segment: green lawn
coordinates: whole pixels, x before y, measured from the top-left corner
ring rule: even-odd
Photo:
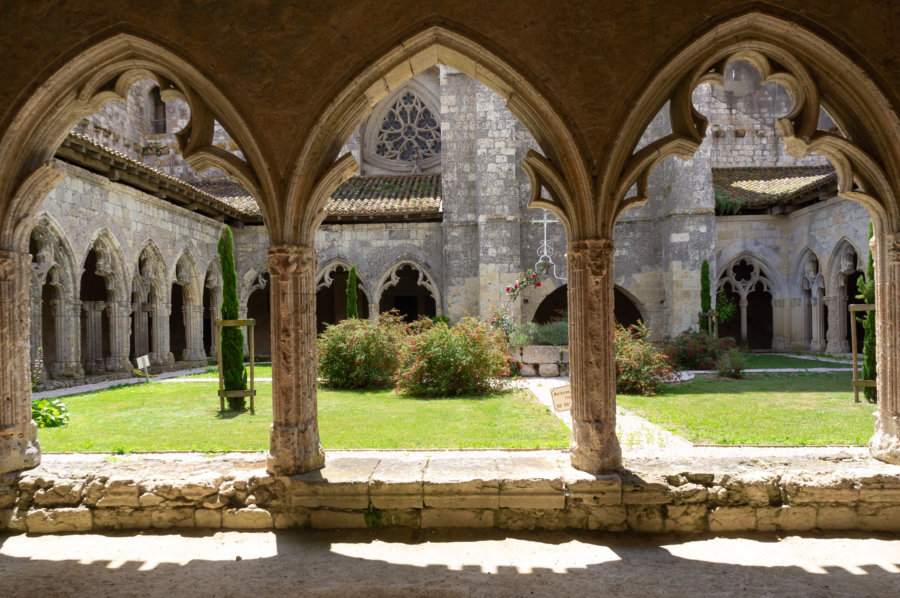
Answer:
[[[845,368],[850,367],[853,363],[838,363],[830,361],[817,360],[770,354],[745,354],[745,369],[797,369],[820,368]]]
[[[349,392],[319,389],[318,398],[320,435],[324,448],[544,448],[569,446],[569,431],[545,406],[535,401],[528,392],[513,390],[482,397],[425,400],[399,397],[391,391]],[[216,383],[184,382],[128,386],[95,393],[63,398],[71,414],[67,427],[39,430],[39,440],[45,451],[129,451],[184,450],[209,451],[267,449],[272,416],[271,401],[271,383],[259,383],[255,416],[248,413],[219,415]]]
[[[875,405],[864,403],[854,404],[849,373],[827,374],[754,374],[740,380],[725,380],[700,377],[685,383],[667,386],[664,394],[650,397],[618,395],[618,404],[696,443],[803,445],[836,444],[865,445],[872,434]]]

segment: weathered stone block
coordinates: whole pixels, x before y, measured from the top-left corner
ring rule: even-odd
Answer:
[[[656,504],[626,504],[626,512],[628,529],[641,533],[659,533],[663,531],[664,527],[663,506]]]
[[[622,502],[627,505],[652,504],[667,504],[673,502],[675,498],[675,494],[673,490],[664,480],[650,479],[642,479],[636,476],[628,476],[622,482]]]
[[[158,529],[181,528],[186,528],[193,527],[195,523],[194,515],[195,509],[191,507],[180,507],[176,508],[170,508],[156,509],[150,512],[152,527]]]
[[[538,365],[538,372],[539,376],[544,377],[556,377],[560,375],[559,367],[556,363],[550,364],[542,364],[544,363]]]
[[[421,511],[421,528],[487,528],[494,527],[495,521],[495,511],[490,509],[454,509],[426,508]]]
[[[421,527],[420,509],[384,509],[378,511],[377,519],[372,522],[374,527],[401,527],[417,529]]]
[[[26,516],[26,523],[29,533],[54,533],[88,531],[92,528],[93,523],[90,509],[82,507],[75,508],[40,509],[29,511]]]
[[[588,529],[616,532],[628,530],[628,515],[625,505],[605,505],[583,509],[587,512],[587,525]]]
[[[331,457],[324,468],[308,473],[292,477],[290,482],[291,494],[291,505],[295,507],[326,507],[336,509],[365,509],[369,506],[368,483],[380,459],[376,458],[351,458]]]
[[[520,457],[513,459],[500,458],[497,462],[500,486],[500,508],[541,509],[563,509],[565,505],[565,493],[562,473],[558,459],[545,457]]]
[[[216,476],[202,476],[204,477],[192,478],[184,481],[177,489],[183,497],[189,501],[195,502],[199,502],[208,497],[217,493],[222,480]]]
[[[0,510],[6,509],[10,509],[16,504],[16,492],[14,488],[4,483],[0,482]]]
[[[816,524],[816,528],[823,530],[853,530],[858,529],[859,524],[859,520],[856,508],[845,506],[821,506],[817,509]]]
[[[684,505],[671,505],[667,506],[665,512],[664,525],[666,532],[704,532],[708,530],[708,520],[707,522],[708,509],[705,504],[688,504]]]
[[[35,492],[32,500],[34,505],[41,507],[75,506],[80,502],[84,484],[78,481],[66,480],[59,480],[50,487],[40,489]]]
[[[364,513],[359,511],[338,511],[323,509],[315,509],[310,512],[310,523],[312,528],[317,529],[339,529],[364,528],[368,527],[365,518]]]
[[[622,479],[618,474],[594,475],[574,469],[570,466],[564,466],[564,483],[569,492],[567,499],[567,506],[582,506],[589,507],[601,505],[615,505],[622,504]]]
[[[674,502],[678,504],[687,503],[705,503],[707,499],[708,493],[707,488],[698,484],[687,483],[675,487],[672,491],[674,498]]]
[[[537,375],[537,371],[535,367],[526,363],[522,363],[520,370],[520,375],[524,377],[533,377]]]
[[[135,480],[127,478],[110,478],[107,483],[102,496],[96,504],[100,508],[114,507],[140,507],[138,495],[139,487]]]
[[[708,513],[709,530],[713,532],[726,531],[755,531],[757,522],[756,511],[754,508],[748,506],[740,507],[726,507],[722,506],[714,509]]]
[[[271,514],[266,510],[254,508],[244,508],[242,509],[225,509],[221,511],[221,524],[223,528],[232,529],[272,529],[274,525]]]
[[[558,346],[541,346],[531,345],[522,347],[522,356],[521,361],[530,364],[555,364],[559,363],[560,351]]]
[[[586,510],[579,509],[575,510],[554,510],[548,511],[524,509],[502,508],[495,514],[495,524],[497,528],[511,530],[560,530],[572,528],[579,529],[586,529],[588,514]]]
[[[155,494],[147,492],[139,496],[138,502],[141,507],[153,507],[158,505],[164,502],[164,498]]]
[[[28,531],[25,513],[21,512],[17,509],[5,509],[0,511],[0,531],[11,533],[23,533]]]
[[[93,512],[93,530],[112,529],[148,529],[152,527],[151,516],[150,512],[138,509],[123,508],[121,509],[114,508],[110,509],[95,509]]]
[[[423,487],[424,503],[426,507],[441,509],[472,509],[483,508],[498,509],[500,504],[499,493],[498,465],[495,459],[469,459],[462,461],[452,458],[434,457],[429,462],[424,475]]]
[[[786,474],[781,481],[785,502],[792,504],[856,504],[859,500],[859,488],[855,480],[835,474]]]
[[[885,503],[900,504],[900,475],[877,475],[875,476],[861,478],[859,481],[859,498],[860,502],[873,503]]]
[[[402,459],[382,459],[373,473],[369,483],[369,496],[372,506],[378,509],[411,509],[420,508],[424,505],[423,490],[423,477],[428,460],[425,456],[410,460]]]
[[[900,505],[892,505],[888,506],[879,504],[860,504],[858,510],[859,524],[859,528],[864,530],[879,531],[887,531],[896,532],[900,531]]]
[[[222,527],[222,512],[218,510],[202,509],[197,509],[195,513],[195,525],[197,528],[212,529],[216,529]]]

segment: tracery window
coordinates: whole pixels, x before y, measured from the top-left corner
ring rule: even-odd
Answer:
[[[166,133],[166,109],[165,102],[162,101],[159,87],[153,87],[149,93],[147,98],[148,132],[152,135]]]
[[[375,154],[383,159],[407,162],[421,162],[439,155],[441,150],[441,137],[440,124],[433,112],[413,90],[409,89],[400,95],[394,104],[385,112],[376,139]]]

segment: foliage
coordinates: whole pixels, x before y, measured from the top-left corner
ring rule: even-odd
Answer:
[[[32,400],[32,418],[35,422],[38,428],[49,428],[65,426],[68,422],[69,416],[66,406],[60,398],[49,398],[45,399]]]
[[[736,348],[730,348],[720,356],[717,365],[718,375],[725,377],[729,377],[737,379],[742,377],[745,366],[745,356]]]
[[[661,353],[654,344],[647,340],[650,332],[642,322],[627,328],[617,324],[615,334],[616,388],[618,393],[652,395],[657,393],[662,385],[673,380],[674,372],[666,356]]]
[[[875,312],[867,312],[865,316],[857,316],[863,323],[864,332],[863,349],[864,356],[861,377],[866,380],[876,380],[876,360],[875,356],[876,350],[876,335]],[[860,277],[857,282],[859,294],[858,298],[869,304],[875,304],[874,262],[871,250],[868,257],[866,273],[864,277]],[[864,397],[871,403],[877,403],[876,387],[864,387]],[[873,225],[870,220],[868,237],[871,241],[873,234]],[[856,351],[855,347],[851,350]]]
[[[408,335],[409,327],[398,313],[393,311],[380,314],[376,320],[353,318],[328,326],[318,339],[318,374],[328,386],[336,388],[375,388],[386,387],[391,384],[399,363],[399,355]],[[422,319],[418,323],[430,326],[430,320]]]
[[[716,306],[717,320],[719,324],[726,324],[732,320],[735,316],[738,308],[736,302],[730,298],[727,294],[722,292],[717,294],[716,301]]]
[[[736,346],[732,338],[717,338],[702,331],[688,329],[674,338],[665,339],[663,352],[667,355],[673,366],[679,369],[696,370],[711,370],[716,368],[719,357],[729,349]]]
[[[357,293],[357,275],[355,266],[351,266],[349,273],[346,287],[347,309],[347,318],[358,318]]]
[[[703,260],[701,268],[701,312],[704,314],[708,314],[712,311],[711,292],[711,285],[709,267],[709,263],[707,260]],[[709,317],[706,317],[706,332],[712,333],[711,326],[711,321]]]
[[[243,364],[243,333],[239,327],[223,327],[221,331],[222,337],[222,365],[225,390],[247,390],[247,374]],[[233,238],[230,228],[224,226],[217,247],[219,255],[223,282],[222,288],[223,298],[221,309],[221,316],[223,320],[235,319],[239,318]],[[245,410],[245,397],[227,397],[228,410],[239,411]]]
[[[493,313],[488,323],[493,328],[502,332],[508,339],[514,328],[513,317],[511,311],[511,303],[509,303],[499,310],[492,307]]]
[[[529,269],[525,272],[511,284],[505,287],[505,291],[510,302],[514,302],[524,290],[532,286],[537,287],[541,287],[541,278],[545,277],[551,265],[546,262],[542,262],[534,269]]]
[[[559,346],[568,345],[569,341],[568,332],[568,322],[559,320],[561,321],[553,321],[543,324],[533,323],[535,322],[524,323],[514,327],[509,337],[509,344],[512,346],[535,345],[554,345]]]
[[[38,347],[34,361],[31,368],[31,385],[33,391],[44,376],[44,360],[42,347]]]
[[[717,215],[731,215],[738,214],[745,203],[739,198],[733,198],[723,191],[717,189],[715,192],[715,210]]]
[[[465,318],[452,328],[441,322],[437,323],[411,338],[401,352],[400,365],[396,375],[397,391],[414,396],[453,396],[487,392],[495,380],[509,375],[510,357],[505,337],[502,333],[488,324],[471,318]]]

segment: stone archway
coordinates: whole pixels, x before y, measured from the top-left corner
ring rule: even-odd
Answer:
[[[424,266],[412,260],[401,260],[389,268],[380,279],[375,296],[380,312],[395,310],[408,321],[413,321],[421,317],[433,317],[441,314],[439,293],[430,274]]]
[[[327,324],[334,324],[347,318],[347,300],[346,291],[349,272],[351,265],[346,260],[336,259],[328,263],[317,276],[316,293],[316,305],[317,333],[323,332]],[[366,319],[377,316],[378,310],[371,309],[368,286],[357,270],[357,311],[359,318]]]
[[[202,331],[204,311],[202,303],[202,287],[203,281],[200,277],[195,260],[186,250],[176,262],[174,281],[171,285],[171,301],[169,323],[171,345],[170,349],[176,361],[193,362],[199,364],[205,362],[206,354],[203,347]]]
[[[221,270],[218,259],[213,259],[208,268],[204,280],[202,299],[203,318],[202,339],[205,356],[210,359],[217,358],[217,351],[215,323],[219,318],[222,301],[222,281]]]
[[[774,325],[773,310],[774,290],[771,275],[757,260],[750,256],[741,256],[729,263],[722,271],[718,278],[717,292],[725,293],[737,306],[737,315],[733,321],[719,327],[719,337],[731,336],[743,346],[753,349],[771,350],[774,336]]]
[[[848,309],[849,305],[863,302],[858,296],[857,282],[862,275],[863,262],[855,246],[848,239],[843,238],[836,244],[829,260],[828,269],[828,338],[827,351],[833,353],[847,353],[851,351],[852,326],[857,326],[858,345],[855,352],[860,352],[862,348],[863,329],[860,323],[854,322]]]

